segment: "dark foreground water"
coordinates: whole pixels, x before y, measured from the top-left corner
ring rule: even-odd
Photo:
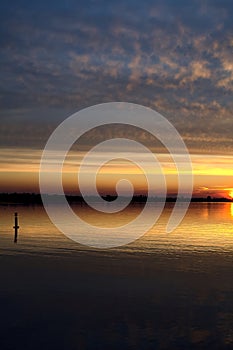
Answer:
[[[141,239],[126,246],[108,250],[99,250],[82,246],[69,240],[52,225],[41,207],[0,206],[0,311],[0,349],[155,349],[233,349],[233,205],[229,203],[193,203],[181,226],[169,236],[163,231],[172,208],[168,205],[157,225]],[[13,216],[15,210],[19,213],[20,225],[18,244],[13,244]],[[86,207],[74,208],[90,220],[95,221],[93,214]],[[124,216],[132,217],[139,210],[137,206],[130,209]]]

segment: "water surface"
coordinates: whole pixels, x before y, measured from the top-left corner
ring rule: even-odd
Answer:
[[[113,254],[118,251],[132,253],[136,254],[140,253],[151,254],[161,252],[170,254],[172,250],[180,253],[185,251],[194,252],[212,252],[233,253],[233,203],[191,203],[188,212],[179,227],[171,233],[166,234],[166,225],[171,214],[173,205],[172,203],[167,203],[162,215],[153,228],[142,237],[134,242],[122,247],[109,249],[109,254]],[[10,206],[0,206],[0,248],[2,254],[35,253],[53,254],[70,253],[81,250],[81,251],[90,250],[90,248],[79,244],[70,240],[57,229],[51,222],[42,206]],[[93,210],[86,206],[77,205],[71,206],[76,214],[91,224],[100,227],[115,227],[125,224],[137,216],[143,208],[140,204],[136,204],[119,213],[109,215],[98,214]],[[13,244],[13,218],[15,210],[18,212],[20,228],[17,245]],[[82,234],[88,236],[88,232],[82,232]],[[151,216],[153,212],[151,208]],[[141,224],[143,229],[143,221]]]
[[[233,203],[192,203],[187,214],[182,223],[173,233],[166,234],[165,229],[168,218],[172,210],[172,204],[168,204],[157,224],[143,237],[128,245],[112,249],[98,250],[75,243],[60,233],[50,221],[41,206],[0,206],[0,297],[1,307],[0,330],[0,348],[15,350],[67,349],[100,350],[211,349],[233,349],[233,280],[232,276],[233,260]],[[73,206],[74,211],[93,224],[108,227],[127,222],[141,211],[140,205],[131,206],[127,211],[116,216],[98,216],[85,206]],[[13,243],[13,222],[15,210],[19,213],[20,230],[17,244]]]

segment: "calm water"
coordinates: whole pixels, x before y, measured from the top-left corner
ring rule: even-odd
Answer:
[[[109,254],[114,254],[118,251],[132,253],[140,253],[151,254],[161,252],[170,254],[174,250],[178,254],[185,251],[198,252],[212,252],[233,253],[233,203],[191,203],[190,207],[185,217],[180,225],[176,230],[169,234],[165,233],[166,224],[171,213],[173,205],[168,203],[165,208],[160,218],[153,228],[141,238],[132,243],[122,247],[110,249]],[[0,248],[2,254],[36,253],[40,254],[69,254],[77,250],[81,251],[90,250],[89,248],[74,242],[70,240],[60,232],[50,221],[42,206],[10,206],[0,206]],[[141,211],[141,206],[139,204],[130,206],[127,210],[120,213],[112,215],[97,214],[92,210],[85,206],[77,205],[72,207],[74,211],[88,222],[94,225],[105,227],[112,227],[124,224],[133,219]],[[18,211],[20,228],[17,246],[13,242],[13,216],[15,211]],[[88,232],[82,233],[88,235]]]
[[[65,350],[110,350],[201,349],[224,350],[233,349],[233,203],[192,203],[188,212],[181,225],[172,233],[166,234],[165,229],[167,221],[172,209],[172,204],[168,204],[157,224],[143,237],[128,245],[108,250],[101,250],[89,248],[71,241],[58,231],[49,220],[41,206],[0,206],[0,301],[1,305],[0,332],[0,350]],[[91,223],[99,226],[110,227],[128,222],[141,211],[140,205],[131,206],[126,212],[108,216],[98,216],[91,210],[84,206],[77,206],[72,209]],[[13,220],[15,211],[19,212],[19,222],[20,226],[18,244],[13,243]]]

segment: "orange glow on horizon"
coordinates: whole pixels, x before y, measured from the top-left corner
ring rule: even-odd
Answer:
[[[0,192],[39,192],[39,170],[41,154],[41,150],[27,149],[0,149]],[[233,155],[222,156],[216,155],[191,154],[193,168],[194,186],[194,196],[199,197],[218,197],[233,198],[233,171],[232,167],[233,159]],[[97,181],[98,189],[103,193],[114,192],[116,183],[122,178],[126,178],[133,183],[137,194],[147,192],[147,183],[143,171],[137,166],[124,159],[119,159],[113,151],[109,151],[110,155],[114,155],[116,159],[110,162],[101,168],[97,176]],[[81,152],[70,151],[64,164],[63,173],[64,187],[67,192],[74,193],[78,193],[78,185],[77,176],[80,164],[85,153]],[[177,170],[169,154],[155,154],[162,167],[167,182],[168,194],[173,194],[177,192]],[[98,163],[99,159],[99,155],[95,154],[88,165],[88,172],[91,173]],[[151,174],[158,175],[159,169],[155,168],[154,164],[148,163],[145,170]],[[52,174],[48,174],[48,180],[51,184],[51,192],[53,192]],[[144,154],[138,154],[139,159],[144,159]]]

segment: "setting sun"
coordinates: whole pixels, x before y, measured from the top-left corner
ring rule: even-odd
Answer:
[[[233,200],[233,188],[229,193],[229,198],[230,196]]]

